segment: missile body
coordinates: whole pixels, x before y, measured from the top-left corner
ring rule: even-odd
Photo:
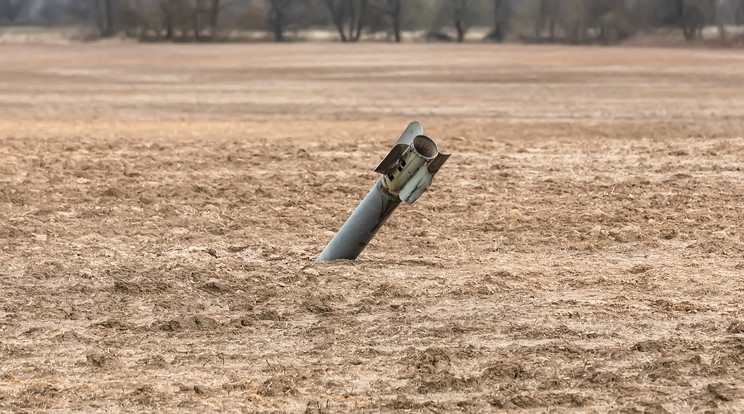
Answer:
[[[314,263],[342,259],[356,259],[396,208],[403,201],[409,204],[414,203],[430,185],[433,177],[450,155],[440,153],[435,142],[423,134],[423,129],[418,122],[412,122],[385,158],[375,170],[382,175],[364,199],[329,243]]]

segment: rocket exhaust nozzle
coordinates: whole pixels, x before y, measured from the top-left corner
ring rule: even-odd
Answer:
[[[423,158],[427,161],[434,159],[439,153],[438,146],[432,139],[425,135],[419,135],[414,138],[412,145],[414,152],[418,155]]]

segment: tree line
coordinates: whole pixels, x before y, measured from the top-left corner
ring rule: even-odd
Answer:
[[[688,41],[700,38],[705,27],[714,25],[725,39],[727,26],[744,26],[744,0],[0,0],[0,24],[82,24],[95,27],[100,37],[127,36],[156,41],[222,41],[239,31],[264,31],[274,41],[286,41],[289,33],[312,28],[332,28],[341,42],[357,42],[366,35],[384,33],[393,41],[401,43],[404,31],[422,31],[427,40],[463,42],[472,27],[490,27],[484,39],[500,43],[509,37],[526,42],[611,43],[623,40],[637,33],[664,30],[679,30]]]

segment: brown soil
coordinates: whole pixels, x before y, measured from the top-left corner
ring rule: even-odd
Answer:
[[[573,411],[666,412],[744,410],[744,164],[744,54],[723,50],[526,47],[484,45],[292,44],[288,45],[102,45],[0,46],[0,205],[0,410],[117,411],[281,411],[304,412],[388,411]],[[416,118],[452,157],[417,204],[401,206],[358,260],[310,265],[374,182],[373,170],[406,125]]]

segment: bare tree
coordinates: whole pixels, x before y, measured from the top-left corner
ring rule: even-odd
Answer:
[[[625,0],[584,0],[583,27],[582,37],[587,38],[587,31],[590,29],[598,30],[597,40],[607,44],[628,38],[636,31],[638,25],[636,16],[631,16],[631,11],[627,6]]]
[[[442,3],[438,16],[435,20],[433,30],[427,35],[429,39],[447,40],[451,40],[448,35],[439,31],[445,21],[448,26],[450,23],[454,26],[456,33],[456,41],[460,43],[464,42],[465,36],[470,27],[479,20],[478,18],[481,11],[478,7],[482,4],[477,0],[445,0]]]
[[[26,5],[26,0],[0,0],[0,18],[5,18],[11,22],[15,21],[15,20]]]
[[[359,40],[364,22],[364,18],[367,11],[368,0],[323,0],[323,4],[327,7],[331,15],[331,18],[343,42],[350,41],[354,42]]]
[[[387,6],[386,13],[390,16],[392,24],[395,40],[397,42],[401,42],[401,12],[402,8],[401,4],[401,0],[387,0]]]
[[[200,13],[203,12],[203,0],[195,0],[195,3],[190,11],[192,24],[194,34],[194,38],[197,42],[201,40],[200,32],[199,17]]]
[[[189,32],[193,32],[193,39],[198,41],[202,39],[201,35],[200,16],[208,10],[204,3],[205,0],[159,0],[158,4],[159,14],[162,19],[162,24],[160,32],[165,28],[165,40],[175,40],[177,30],[180,35],[180,40],[184,41],[188,39]]]
[[[147,32],[149,28],[148,15],[151,15],[152,10],[147,8],[152,6],[151,2],[143,0],[130,0],[128,1],[121,1],[116,3],[115,18],[116,16],[116,26],[118,30],[123,31],[126,36],[142,38]]]
[[[567,36],[567,40],[572,44],[577,44],[581,42],[585,33],[584,29],[586,12],[586,2],[583,0],[563,0],[558,10],[558,20]]]
[[[692,0],[688,1],[678,0],[682,7],[681,26],[685,39],[692,40],[702,36],[702,31],[705,25],[711,22],[714,18],[717,4],[717,0]]]
[[[163,16],[163,25],[165,29],[165,40],[172,40],[174,37],[174,31],[176,20],[177,14],[179,11],[179,0],[160,0],[160,10]]]
[[[384,14],[390,18],[394,36],[396,42],[401,42],[401,24],[402,4],[402,0],[382,0],[372,4]]]
[[[216,37],[218,21],[219,14],[220,10],[221,2],[220,0],[211,0],[210,17],[210,24],[212,36],[213,40]]]
[[[83,21],[93,21],[99,28],[101,32],[105,33],[108,26],[122,32],[129,36],[137,36],[143,39],[153,35],[158,39],[186,41],[201,41],[215,38],[218,27],[218,18],[220,13],[225,5],[225,1],[215,0],[68,0],[68,14],[73,10]],[[70,10],[73,4],[77,4],[81,7]]]
[[[350,32],[354,31],[353,41],[358,41],[360,37],[365,21],[366,13],[367,13],[369,0],[360,0],[358,9],[352,7],[352,21],[356,21],[354,22],[355,27],[350,28]]]
[[[704,26],[712,24],[718,24],[722,35],[725,34],[719,19],[723,16],[719,16],[719,7],[721,3],[719,0],[647,0],[636,3],[635,12],[636,16],[642,23],[651,28],[664,27],[681,27],[685,39],[692,41],[701,36]]]
[[[497,42],[502,42],[505,36],[511,9],[511,4],[509,0],[493,0],[493,27],[487,38]]]
[[[284,35],[284,29],[286,24],[286,20],[288,12],[293,0],[269,0],[269,6],[270,4],[268,20],[276,42],[280,42],[285,40]]]
[[[547,21],[548,24],[549,41],[553,41],[555,38],[556,16],[557,4],[555,1],[547,0],[539,0],[538,11],[538,15],[535,22],[535,37],[539,40],[542,36],[542,32]]]
[[[467,30],[467,24],[465,20],[468,9],[469,4],[469,0],[450,0],[450,5],[452,9],[452,13],[454,24],[457,34],[457,42],[461,44],[464,40],[465,34]]]
[[[114,19],[113,0],[93,0],[96,23],[102,37],[110,37],[115,34],[114,23]]]
[[[206,16],[212,39],[216,37],[218,21],[220,11],[221,1],[219,0],[193,0],[193,4],[186,5],[185,9],[190,9],[195,41],[199,41],[204,40],[201,34],[200,22],[202,17]]]
[[[734,6],[735,10],[734,11],[734,19],[735,24],[740,25],[744,25],[744,0],[739,0]]]
[[[342,42],[347,42],[348,40],[345,30],[346,21],[352,22],[349,24],[353,25],[352,13],[354,12],[348,9],[352,7],[351,0],[323,0],[324,5],[327,7],[331,15],[331,18],[340,36]],[[350,31],[350,36],[353,36],[353,27]]]

